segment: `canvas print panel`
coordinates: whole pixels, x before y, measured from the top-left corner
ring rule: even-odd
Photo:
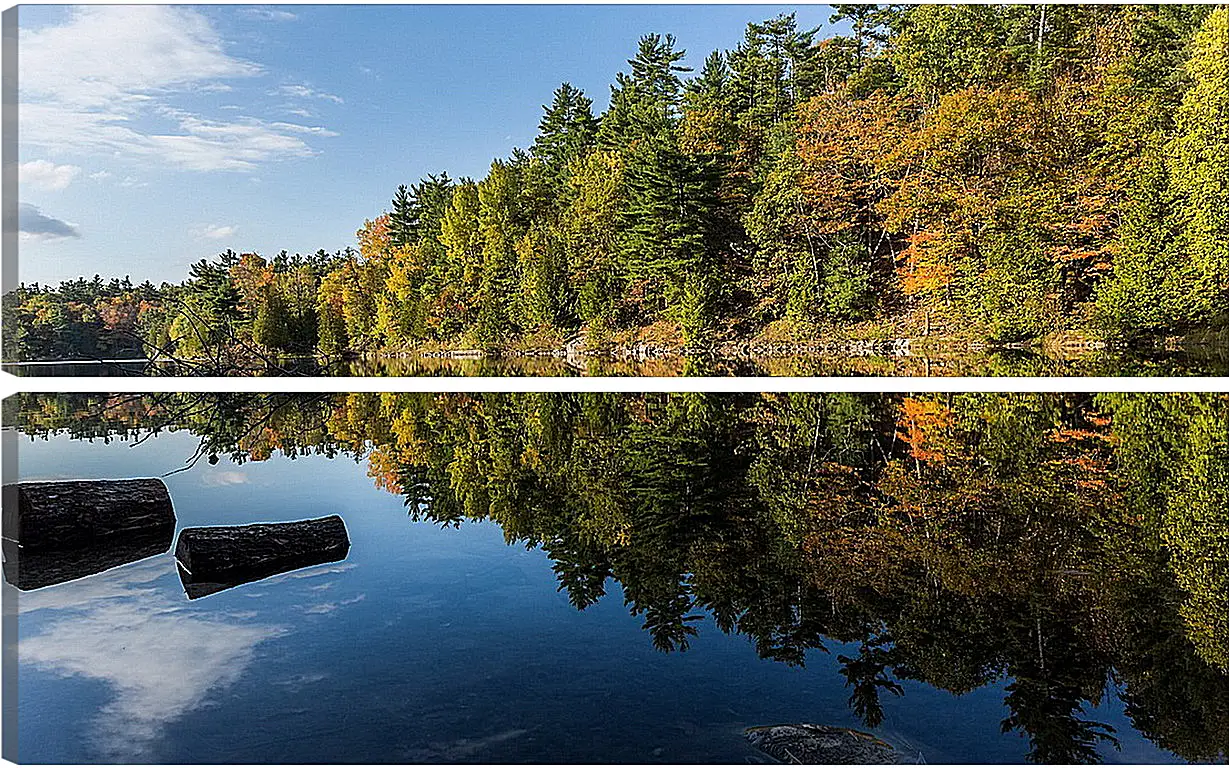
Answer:
[[[1229,729],[1229,516],[1229,398],[1202,394],[384,394],[25,395],[5,400],[6,439],[18,448],[19,472],[5,479],[5,602],[17,618],[5,626],[15,732],[5,732],[6,757],[24,762],[258,763],[405,762],[560,763],[924,762],[939,763],[1205,762],[1225,759]],[[68,517],[95,534],[88,541],[46,535]]]
[[[21,263],[6,285],[4,361],[23,374],[330,375],[1218,375],[1229,370],[1225,328],[1229,303],[1229,122],[1229,10],[1212,5],[554,6],[28,6],[7,14],[17,46],[20,201],[13,200]]]

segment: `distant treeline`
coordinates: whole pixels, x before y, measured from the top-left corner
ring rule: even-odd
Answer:
[[[322,278],[354,256],[348,249],[332,254],[321,251],[306,257],[283,252],[270,261],[256,255],[227,251],[211,261],[202,259],[190,267],[190,278],[179,285],[164,282],[158,287],[147,281],[134,287],[129,277],[104,281],[100,276],[63,282],[57,287],[26,283],[4,296],[4,359],[9,360],[104,359],[144,357],[235,360],[269,351],[304,354],[314,353],[317,343],[316,295]]]
[[[433,343],[496,348],[514,344],[554,344],[582,330],[591,342],[627,341],[636,336],[692,345],[752,337],[801,338],[837,333],[867,336],[952,336],[1015,343],[1071,332],[1127,341],[1225,326],[1229,311],[1229,7],[1208,5],[836,5],[832,21],[845,21],[853,33],[820,40],[788,14],[749,27],[735,50],[712,53],[692,75],[672,35],[647,34],[611,89],[609,108],[595,116],[590,99],[566,82],[553,94],[532,146],[495,162],[481,181],[435,174],[397,190],[389,211],[363,224],[358,249],[312,268],[245,255],[199,266],[178,293],[165,342],[181,354],[235,337],[275,350],[365,351]]]

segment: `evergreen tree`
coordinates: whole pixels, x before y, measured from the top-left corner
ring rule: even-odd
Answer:
[[[622,149],[643,138],[652,138],[655,131],[672,128],[677,119],[683,83],[677,73],[692,71],[678,64],[685,56],[685,50],[674,50],[675,38],[671,35],[652,34],[641,37],[637,55],[628,61],[632,74],[618,73],[612,91],[610,106],[602,117],[597,141],[603,148]]]
[[[706,108],[717,108],[724,109],[730,106],[727,90],[731,79],[731,71],[723,54],[719,51],[714,51],[707,57],[699,75],[687,82],[685,89],[688,107],[701,109]]]
[[[637,55],[628,62],[632,69],[631,78],[638,91],[647,102],[672,117],[677,106],[682,85],[678,73],[692,71],[689,67],[680,66],[678,62],[685,58],[685,50],[675,50],[675,39],[673,35],[650,34],[641,38]]]
[[[580,90],[565,82],[555,91],[551,105],[543,107],[544,114],[539,124],[538,134],[532,149],[533,155],[544,162],[549,180],[557,184],[565,180],[569,166],[580,159],[592,147],[597,129],[597,122],[592,113],[592,102]]]
[[[399,186],[392,202],[392,210],[388,218],[388,232],[391,243],[396,247],[407,247],[413,242],[415,234],[415,219],[410,196],[408,188],[404,184]]]
[[[830,16],[829,23],[836,23],[843,20],[848,20],[853,28],[855,62],[858,69],[862,68],[867,60],[876,52],[877,47],[884,44],[888,37],[885,27],[892,14],[892,7],[875,4],[834,4],[835,13]]]
[[[189,269],[191,293],[213,312],[223,319],[238,319],[240,315],[238,308],[240,300],[240,294],[230,279],[231,268],[240,263],[240,255],[229,249],[218,256],[216,263],[203,259],[191,265]]]
[[[799,31],[794,14],[784,14],[760,23],[748,23],[743,42],[728,56],[732,73],[731,84],[737,109],[744,123],[761,133],[787,118],[793,107],[818,91],[818,75],[812,42],[815,31]]]
[[[620,252],[626,264],[633,294],[640,294],[645,320],[651,322],[681,304],[686,294],[688,318],[706,317],[705,322],[693,322],[693,337],[712,319],[714,281],[696,277],[716,277],[715,217],[720,204],[717,197],[720,181],[719,166],[712,157],[687,155],[681,152],[668,131],[662,131],[651,140],[644,140],[626,160],[626,198],[620,213]]]
[[[431,174],[410,187],[408,218],[411,241],[419,241],[432,238],[438,235],[441,222],[450,200],[454,184],[445,170],[438,175]]]

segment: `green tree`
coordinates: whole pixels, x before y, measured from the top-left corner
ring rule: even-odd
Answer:
[[[557,185],[565,182],[569,168],[589,151],[595,140],[598,124],[592,113],[592,103],[582,91],[565,82],[554,92],[552,104],[543,107],[544,112],[532,150],[533,154],[545,163],[547,179]]]
[[[292,344],[290,316],[283,298],[277,290],[271,290],[267,298],[261,305],[253,322],[252,337],[256,343],[268,348],[278,350],[288,350]]]
[[[1229,8],[1220,6],[1207,16],[1194,39],[1191,56],[1186,67],[1191,83],[1177,112],[1176,134],[1166,148],[1176,203],[1174,228],[1180,233],[1181,245],[1189,261],[1191,306],[1183,320],[1192,324],[1205,324],[1214,319],[1224,320],[1229,313]]]
[[[410,245],[414,239],[414,218],[411,199],[408,188],[404,184],[399,186],[392,202],[392,210],[389,216],[388,226],[390,239],[393,245],[403,247]]]
[[[496,161],[487,176],[477,187],[479,202],[478,232],[483,244],[480,282],[477,298],[478,303],[477,340],[482,345],[497,346],[505,342],[514,332],[514,303],[519,292],[520,279],[519,264],[515,247],[522,234],[524,226],[520,209],[521,177],[519,170],[512,164]]]

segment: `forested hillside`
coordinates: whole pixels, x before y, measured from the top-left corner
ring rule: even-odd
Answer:
[[[1076,335],[1126,342],[1223,328],[1229,318],[1229,7],[1225,6],[836,5],[833,22],[845,22],[852,34],[823,39],[788,15],[749,25],[737,49],[710,54],[697,72],[682,66],[684,51],[672,35],[648,34],[613,83],[606,111],[596,114],[590,97],[565,82],[546,106],[534,144],[493,162],[485,179],[454,179],[441,170],[397,190],[388,212],[375,215],[358,231],[358,250],[303,265],[245,254],[198,266],[159,324],[141,330],[159,345],[185,356],[237,337],[271,350],[371,351],[433,345],[498,349],[513,345],[554,347],[581,332],[590,347],[646,339],[688,347],[742,339],[813,339],[827,336],[960,338],[1007,343]],[[25,323],[47,322],[27,311]]]

